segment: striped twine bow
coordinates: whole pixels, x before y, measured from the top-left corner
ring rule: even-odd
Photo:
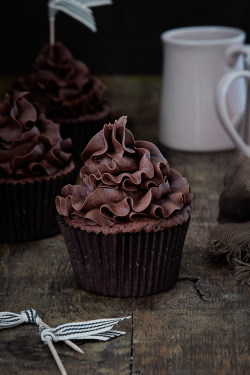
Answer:
[[[76,340],[91,339],[105,341],[115,337],[118,337],[125,334],[125,332],[119,331],[115,331],[111,330],[113,326],[123,320],[131,318],[129,317],[123,317],[125,318],[107,319],[103,319],[95,320],[84,322],[77,322],[64,324],[52,329],[49,329],[40,324],[39,331],[42,341],[46,342],[46,338],[49,337],[53,342],[64,341],[65,339],[72,340]]]
[[[10,312],[0,312],[0,330],[14,327],[24,323],[37,324],[39,327],[39,333],[42,341],[47,344],[62,375],[68,375],[63,365],[53,344],[53,342],[63,341],[72,348],[77,351],[83,353],[83,351],[69,339],[77,340],[90,339],[105,341],[115,337],[118,337],[125,334],[125,332],[112,330],[114,325],[125,319],[129,319],[130,317],[94,320],[85,322],[74,322],[61,325],[55,328],[51,328],[46,324],[42,320],[33,308],[19,312],[21,314],[17,314]]]

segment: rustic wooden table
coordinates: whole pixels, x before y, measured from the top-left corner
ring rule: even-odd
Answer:
[[[53,326],[72,321],[126,316],[131,315],[131,319],[120,323],[116,329],[127,331],[126,335],[107,342],[80,342],[80,347],[84,350],[84,354],[76,353],[64,344],[56,344],[57,349],[69,375],[90,374],[130,375],[135,374],[155,375],[159,374],[178,375],[250,375],[249,339],[249,320],[250,310],[249,287],[235,285],[233,275],[225,265],[214,264],[202,258],[201,254],[208,240],[211,229],[215,225],[218,212],[218,197],[222,187],[223,177],[228,164],[237,154],[233,151],[221,153],[201,154],[184,153],[168,150],[160,146],[172,167],[177,169],[189,180],[194,196],[192,207],[192,218],[186,239],[179,278],[175,287],[170,291],[149,297],[124,299],[104,297],[86,292],[78,286],[74,279],[65,244],[61,235],[39,241],[10,244],[4,243],[0,244],[0,311],[8,311],[17,312],[32,307],[36,309],[45,322]],[[156,143],[161,81],[160,77],[102,76],[109,89],[109,100],[113,116],[117,118],[124,114],[128,115],[128,126],[134,133],[136,139],[147,139]],[[59,373],[47,346],[40,342],[36,326],[24,325],[20,327],[0,331],[0,374],[39,374],[43,375]],[[9,86],[10,80],[6,79],[2,81],[2,91]]]

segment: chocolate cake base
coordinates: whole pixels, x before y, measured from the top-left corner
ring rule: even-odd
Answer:
[[[108,234],[89,232],[71,226],[66,223],[63,216],[58,215],[57,219],[66,244],[76,280],[82,287],[88,291],[103,295],[118,297],[128,297],[145,296],[165,291],[173,287],[178,278],[181,259],[184,242],[190,219],[182,224],[156,232],[152,231],[148,232]]]
[[[71,162],[71,166],[51,177],[46,176],[32,179],[26,179],[22,181],[0,181],[0,242],[18,242],[34,240],[52,236],[60,232],[56,217],[55,200],[56,195],[60,194],[62,188],[65,184],[74,183],[76,178],[75,164]]]

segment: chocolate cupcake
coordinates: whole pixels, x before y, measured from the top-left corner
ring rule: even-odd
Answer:
[[[52,45],[47,44],[43,46],[33,66],[33,72],[26,76],[20,77],[13,85],[14,90],[21,91],[30,91],[29,99],[41,113],[45,113],[46,117],[60,124],[61,128],[61,134],[63,138],[71,138],[73,142],[73,155],[74,159],[77,163],[81,163],[80,154],[90,140],[98,131],[102,129],[104,122],[108,121],[109,111],[106,104],[106,88],[99,79],[91,75],[87,66],[82,62],[74,59],[69,50],[61,43],[56,43]]]
[[[178,278],[183,246],[190,219],[191,194],[187,180],[175,170],[170,168],[166,160],[156,146],[147,141],[135,141],[131,132],[125,127],[127,119],[124,115],[113,124],[105,124],[103,130],[94,136],[81,155],[84,164],[80,172],[80,185],[66,185],[56,200],[59,224],[68,250],[76,279],[84,289],[104,295],[124,297],[144,296],[164,291],[174,286]]]
[[[0,241],[14,242],[33,240],[54,235],[60,231],[56,219],[56,211],[54,205],[55,196],[59,193],[65,184],[74,183],[76,178],[75,167],[71,154],[72,144],[71,139],[62,140],[59,129],[59,125],[46,118],[43,114],[38,114],[36,109],[27,99],[27,92],[14,94],[11,98],[7,93],[0,103]]]

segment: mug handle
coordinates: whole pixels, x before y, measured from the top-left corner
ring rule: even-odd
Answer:
[[[250,147],[243,141],[241,137],[238,133],[228,113],[226,100],[227,96],[230,86],[236,79],[244,77],[250,82],[250,71],[242,70],[237,70],[239,71],[234,71],[226,73],[219,81],[217,87],[215,97],[215,105],[218,116],[224,128],[237,148],[241,150],[244,154],[250,157]]]
[[[229,47],[226,51],[226,61],[229,67],[230,65],[230,67],[234,66],[240,54],[241,55],[246,56],[250,54],[250,45],[246,44],[244,45],[234,45]]]

